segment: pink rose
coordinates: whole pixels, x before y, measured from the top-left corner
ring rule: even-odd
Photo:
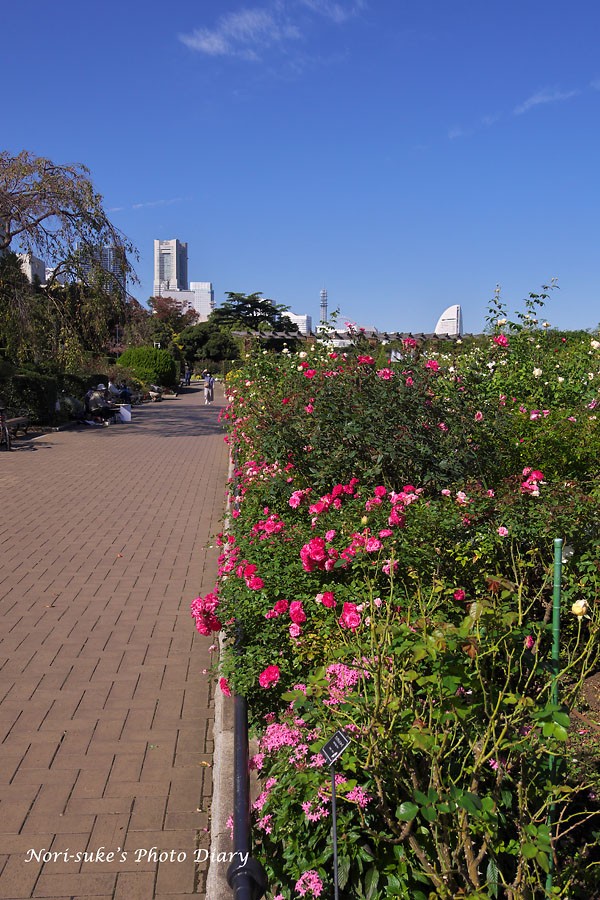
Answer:
[[[355,631],[361,623],[361,618],[357,608],[356,604],[344,602],[342,613],[339,620],[339,624],[343,627]]]
[[[457,589],[456,591],[455,589],[453,596],[455,600],[459,602],[464,601],[466,597],[466,592],[462,589]]]
[[[333,592],[329,591],[325,591],[327,592],[320,593],[316,595],[316,602],[320,602],[324,606],[328,608],[333,608],[336,604],[335,598]]]
[[[306,615],[303,609],[301,601],[293,601],[290,605],[289,610],[289,614],[291,619],[293,623],[299,625],[306,621]]]
[[[365,546],[365,550],[370,553],[379,551],[382,547],[382,544],[380,540],[376,538],[371,537],[367,539]]]
[[[259,683],[261,687],[266,688],[274,686],[280,680],[280,671],[278,665],[270,665],[259,674]]]
[[[258,576],[254,575],[246,579],[246,583],[247,587],[251,590],[260,590],[264,587],[264,583],[263,579]]]

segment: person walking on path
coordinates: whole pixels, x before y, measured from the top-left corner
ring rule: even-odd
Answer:
[[[205,371],[203,374],[204,382],[204,402],[206,406],[212,403],[214,399],[214,378],[209,371]]]

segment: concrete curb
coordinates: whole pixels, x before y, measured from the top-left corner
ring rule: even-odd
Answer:
[[[214,748],[213,755],[213,790],[211,806],[210,861],[206,883],[206,900],[232,900],[232,891],[227,882],[226,876],[229,862],[219,862],[219,853],[227,855],[220,858],[229,861],[233,846],[227,820],[232,813],[234,768],[233,753],[233,703],[227,703],[222,691],[217,687],[215,694],[214,709],[215,715],[213,729]]]
[[[215,693],[214,708],[215,713],[213,729],[213,791],[211,807],[210,863],[206,883],[206,900],[232,900],[232,891],[226,880],[228,863],[218,862],[219,854],[225,853],[229,861],[229,854],[233,852],[233,844],[230,830],[227,826],[227,821],[233,810],[234,761],[234,727],[233,702],[226,703],[224,694],[217,685]],[[224,532],[229,530],[229,506],[224,523]],[[233,473],[233,463],[230,455],[228,477],[229,481]],[[220,654],[223,648],[223,637],[219,636]]]

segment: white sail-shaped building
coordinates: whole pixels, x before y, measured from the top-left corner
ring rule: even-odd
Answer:
[[[438,320],[435,330],[435,334],[444,335],[460,336],[463,331],[461,306],[457,304],[447,307]]]

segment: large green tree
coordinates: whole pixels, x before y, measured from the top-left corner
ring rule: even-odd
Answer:
[[[263,297],[261,292],[257,292],[247,295],[242,293],[226,292],[227,299],[211,315],[210,320],[213,324],[241,330],[284,331],[292,334],[298,331],[297,327],[285,314],[289,311],[289,307],[276,303],[272,300]]]
[[[225,329],[220,328],[209,321],[197,324],[184,329],[178,336],[177,341],[182,350],[186,363],[193,368],[196,363],[206,364],[210,362],[217,363],[238,358],[239,352],[236,342]]]

